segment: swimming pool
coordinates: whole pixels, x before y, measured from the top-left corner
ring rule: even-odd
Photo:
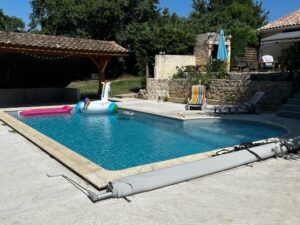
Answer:
[[[120,110],[117,114],[111,115],[86,115],[77,113],[64,115],[41,116],[24,118],[17,115],[17,113],[10,114],[37,130],[69,148],[93,162],[108,170],[119,170],[128,168],[180,157],[244,143],[283,135],[286,131],[281,128],[260,123],[234,120],[207,119],[183,121],[146,114],[129,111]]]

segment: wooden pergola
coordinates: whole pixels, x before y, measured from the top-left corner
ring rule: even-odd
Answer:
[[[18,53],[38,55],[47,56],[62,56],[85,57],[91,59],[93,63],[97,66],[99,75],[99,93],[101,89],[101,82],[105,81],[105,69],[109,60],[113,57],[118,56],[128,56],[128,50],[115,43],[114,41],[105,41],[88,39],[64,37],[65,36],[55,36],[45,35],[26,33],[6,32],[0,31],[0,52],[5,53]]]

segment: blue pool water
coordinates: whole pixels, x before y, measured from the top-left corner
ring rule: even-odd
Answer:
[[[242,121],[209,119],[189,121],[180,121],[142,113],[138,113],[120,110],[116,115],[95,115],[73,114],[63,115],[41,116],[23,118],[14,113],[12,115],[32,127],[99,165],[110,170],[118,170],[136,166],[184,156],[199,153],[243,143],[283,135],[286,131],[280,128],[260,123]]]

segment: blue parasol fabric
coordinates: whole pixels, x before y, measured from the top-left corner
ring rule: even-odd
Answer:
[[[221,61],[226,61],[228,56],[227,57],[227,53],[225,43],[224,31],[222,29],[219,34],[219,42],[217,55],[217,59]]]

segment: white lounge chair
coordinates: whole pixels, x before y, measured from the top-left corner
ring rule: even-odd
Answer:
[[[275,64],[273,56],[269,55],[264,55],[263,57],[262,55],[263,69],[268,69],[273,70],[275,68]]]
[[[255,93],[255,94],[249,101],[242,103],[237,103],[225,105],[223,106],[215,107],[214,111],[215,113],[220,112],[224,112],[233,113],[231,112],[237,113],[241,112],[252,113],[260,113],[260,109],[258,105],[257,104],[264,94],[264,92],[259,91]]]

